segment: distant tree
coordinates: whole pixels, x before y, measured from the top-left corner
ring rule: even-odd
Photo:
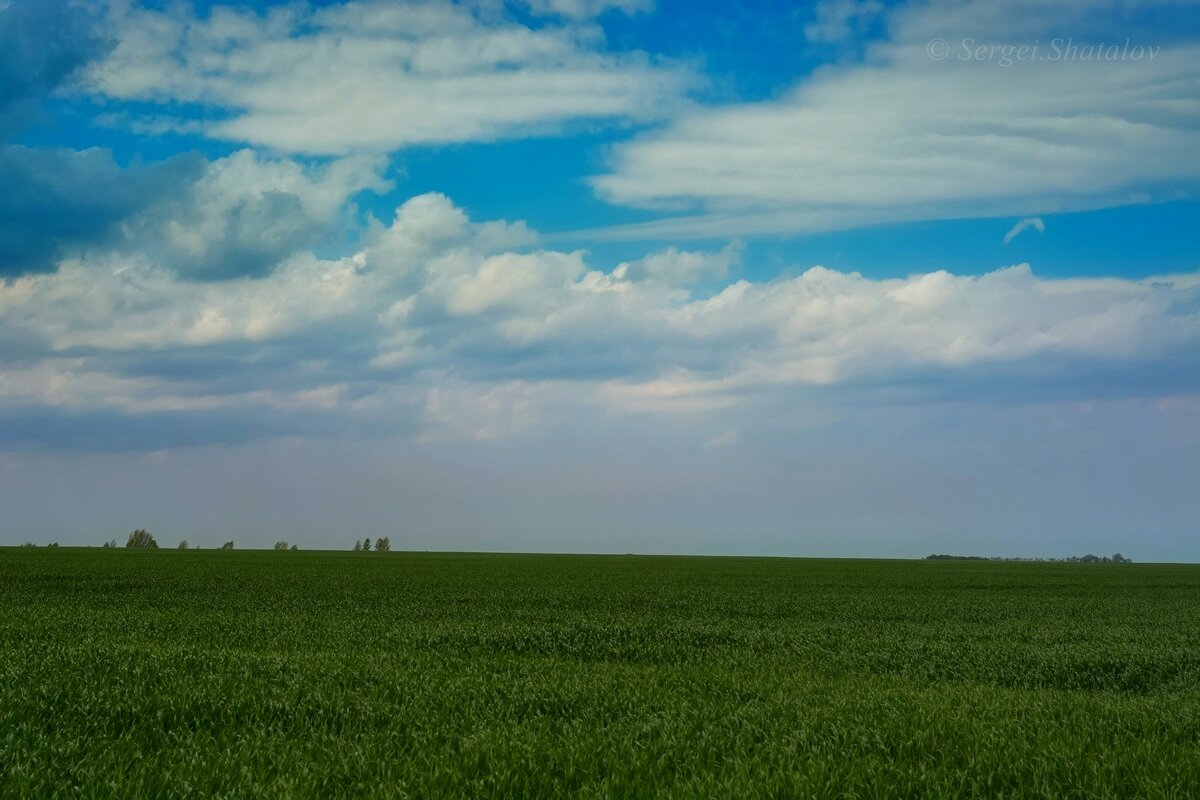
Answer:
[[[362,545],[361,540],[356,540],[353,549],[354,552],[360,552],[362,549]]]
[[[363,540],[363,544],[362,551],[366,552],[371,550],[371,542],[369,538]]]
[[[388,537],[381,537],[376,540],[375,549],[378,552],[386,552],[390,551],[390,541]]]
[[[288,542],[283,540],[279,540],[274,545],[274,550],[279,551],[284,551],[288,550],[289,546]]]
[[[1112,557],[1112,562],[1117,564],[1130,563],[1130,559],[1125,558],[1121,553],[1115,553]]]
[[[185,550],[189,549],[189,545],[186,539],[182,539],[176,548],[180,550]]]
[[[38,546],[34,542],[30,541],[26,541],[19,547],[26,548],[33,548]]]
[[[298,546],[296,544],[292,544],[289,550],[296,551],[298,550]]]
[[[232,550],[234,547],[234,541],[228,541],[220,546],[219,550]]]
[[[56,542],[52,542],[47,545],[47,547],[52,548],[58,548],[59,544]]]
[[[156,549],[158,546],[154,538],[149,532],[144,529],[137,529],[130,533],[126,546],[128,548],[149,548]]]

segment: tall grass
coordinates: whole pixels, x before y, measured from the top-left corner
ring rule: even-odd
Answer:
[[[0,549],[0,796],[321,796],[436,797],[469,796],[1065,797],[1200,796],[1200,568],[1183,566],[407,554],[215,552],[216,551]]]

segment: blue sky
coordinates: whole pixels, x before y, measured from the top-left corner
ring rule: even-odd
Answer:
[[[1036,556],[1119,550],[1142,560],[1192,560],[1200,434],[1200,17],[1189,2],[823,0],[814,4],[577,0],[221,4],[0,0],[0,492],[2,541],[100,542],[138,526],[197,542],[336,547],[363,535],[389,535],[401,548],[919,556],[929,551]]]

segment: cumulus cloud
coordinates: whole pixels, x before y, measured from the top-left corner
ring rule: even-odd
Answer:
[[[1003,244],[1007,245],[1023,231],[1030,228],[1036,229],[1040,233],[1044,233],[1045,229],[1044,221],[1040,218],[1036,217],[1022,219],[1017,223],[1007,232],[1003,238]]]
[[[1076,44],[1105,37],[1090,13],[1097,2],[1071,4],[934,1],[897,7],[886,13],[887,38],[869,44],[864,57],[824,67],[775,98],[757,102],[693,108],[676,115],[664,129],[650,131],[614,148],[609,171],[592,179],[595,190],[610,202],[670,211],[673,218],[599,232],[608,238],[725,237],[754,232],[807,232],[907,220],[1087,209],[1140,201],[1195,190],[1200,181],[1200,114],[1193,89],[1200,78],[1200,49],[1189,40],[1146,41],[1156,47],[1153,57],[1113,59],[1052,58],[1050,31],[1076,30]],[[1032,45],[1041,40],[1042,58],[1018,57],[1004,48]],[[1183,8],[1169,7],[1162,14],[1187,14]]]
[[[1154,388],[1144,381],[1117,381],[1121,389],[1179,394],[1197,390],[1186,378],[1200,342],[1200,273],[1148,279],[1041,279],[1025,264],[971,277],[940,271],[884,281],[818,267],[770,281],[738,281],[704,292],[690,286],[698,274],[720,275],[737,249],[697,253],[668,249],[606,271],[593,268],[583,253],[537,249],[536,236],[520,223],[474,222],[442,194],[416,196],[340,258],[294,252],[262,276],[198,283],[142,254],[65,260],[55,273],[25,275],[0,285],[0,414],[45,407],[126,415],[283,412],[463,433],[478,440],[501,436],[557,414],[575,419],[592,414],[734,414],[738,408],[801,395],[886,388],[917,392],[923,375],[941,392],[977,392],[982,375],[988,386],[1052,386],[1079,400],[1096,388],[1085,376],[1152,371],[1174,376]]]
[[[203,18],[179,7],[168,12],[136,8],[112,17],[118,43],[109,56],[88,68],[89,89],[108,98],[161,104],[153,122],[161,126],[175,103],[198,104],[211,110],[203,129],[212,137],[308,154],[384,153],[407,145],[490,140],[529,133],[555,131],[573,120],[642,120],[658,118],[674,105],[691,80],[686,70],[655,62],[641,52],[605,53],[601,28],[572,18],[597,11],[600,3],[536,3],[534,8],[559,15],[532,27],[453,4],[366,2],[314,8],[291,5],[261,13],[217,5]]]
[[[740,242],[734,242],[716,252],[688,251],[673,247],[650,254],[636,261],[623,264],[617,270],[618,277],[628,277],[632,280],[642,279],[675,287],[690,286],[703,280],[718,281],[725,279],[732,267],[739,261],[742,248]]]
[[[102,259],[107,252],[120,253],[133,260],[144,259],[197,280],[266,274],[290,254],[311,246],[342,223],[349,223],[354,207],[346,202],[361,191],[383,191],[392,185],[380,176],[386,164],[372,157],[350,157],[311,167],[290,159],[269,159],[246,149],[209,162],[197,155],[182,155],[160,162],[121,167],[106,149],[80,151],[0,145],[0,181],[8,190],[0,195],[0,277],[54,270],[61,261]]]
[[[246,149],[207,164],[202,174],[193,182],[147,208],[142,214],[126,223],[132,238],[149,257],[188,276],[207,279],[264,274],[293,252],[312,244],[347,214],[346,200],[363,190],[384,191],[392,185],[381,177],[384,162],[371,158],[348,158],[311,168],[289,159],[266,159]]]

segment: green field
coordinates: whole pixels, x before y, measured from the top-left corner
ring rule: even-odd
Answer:
[[[1200,567],[771,559],[210,551],[202,552],[0,548],[0,794],[6,797],[176,796],[607,797],[916,797],[921,796],[1200,797]]]

